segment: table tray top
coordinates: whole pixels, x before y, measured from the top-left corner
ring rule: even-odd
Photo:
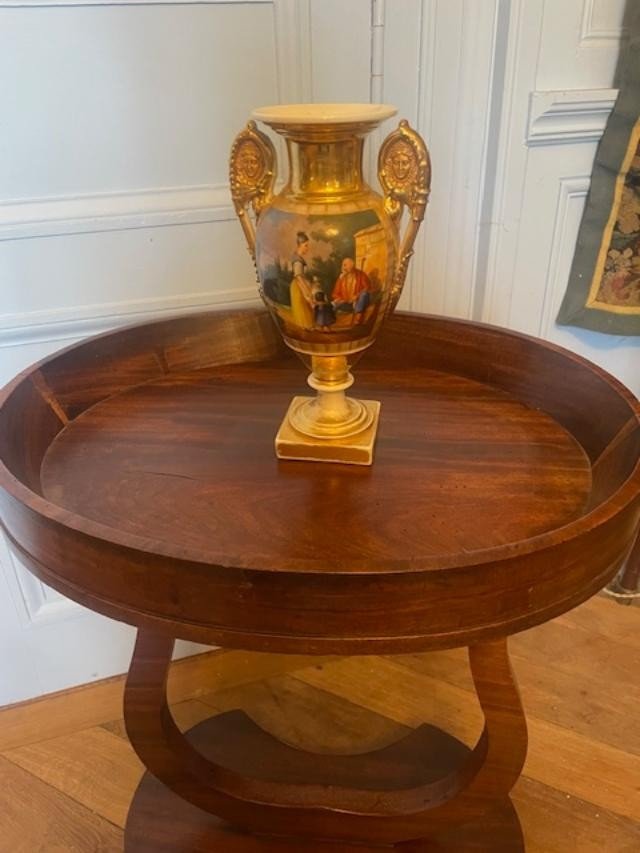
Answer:
[[[291,395],[303,391],[305,368],[282,344],[264,311],[204,313],[117,331],[76,345],[27,370],[5,389],[0,411],[2,519],[14,548],[30,569],[62,592],[98,610],[136,624],[154,623],[187,638],[252,647],[251,636],[273,636],[273,649],[362,650],[364,642],[444,645],[520,629],[578,603],[603,585],[616,570],[630,546],[640,512],[640,409],[630,393],[598,367],[558,347],[502,329],[447,319],[398,314],[355,369],[357,396],[382,401],[381,422],[373,468],[276,460],[272,442]]]

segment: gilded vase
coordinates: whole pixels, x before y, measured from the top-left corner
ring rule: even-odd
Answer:
[[[311,370],[308,383],[316,392],[316,397],[294,397],[276,437],[276,453],[281,458],[371,465],[380,408],[378,401],[352,399],[345,393],[354,381],[350,369],[372,342],[400,296],[413,246],[428,200],[431,170],[427,148],[419,134],[404,121],[383,141],[377,161],[382,194],[369,187],[363,177],[363,153],[366,135],[397,112],[393,106],[366,104],[306,104],[256,108],[248,125],[235,139],[230,157],[230,181],[234,204],[256,266],[261,295],[287,345],[297,352]],[[258,128],[256,122],[265,123],[285,139],[289,163],[287,182],[276,195],[276,153],[270,138]]]

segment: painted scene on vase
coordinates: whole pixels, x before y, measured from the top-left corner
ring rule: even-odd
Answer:
[[[369,337],[385,304],[388,292],[389,250],[384,228],[377,214],[372,209],[345,214],[304,216],[272,209],[263,215],[257,246],[257,265],[264,297],[285,336],[306,343],[354,342]]]

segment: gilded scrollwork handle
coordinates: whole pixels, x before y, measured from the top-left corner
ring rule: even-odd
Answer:
[[[399,255],[390,294],[389,311],[393,309],[399,298],[404,284],[409,263],[418,231],[424,216],[429,197],[431,184],[431,164],[428,149],[422,137],[410,127],[406,120],[402,120],[396,130],[387,136],[380,149],[378,160],[378,175],[384,194],[385,209],[399,228],[404,208],[408,209],[410,218],[400,245]]]
[[[257,221],[264,206],[269,204],[273,196],[273,191],[276,175],[276,155],[274,147],[269,138],[257,129],[255,122],[250,121],[244,130],[237,135],[232,146],[230,157],[230,187],[235,210],[243,229],[250,253],[255,264],[255,225],[248,212],[250,206]]]

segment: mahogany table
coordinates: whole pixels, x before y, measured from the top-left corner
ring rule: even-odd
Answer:
[[[556,346],[497,328],[430,317],[396,315],[356,371],[359,396],[382,400],[382,418],[373,468],[275,460],[272,440],[290,398],[304,387],[304,372],[263,311],[196,315],[129,328],[76,345],[24,372],[6,388],[0,401],[1,517],[11,544],[31,571],[53,588],[95,610],[139,628],[126,689],[125,716],[129,739],[149,771],[135,794],[126,829],[127,852],[208,851],[267,853],[274,851],[522,851],[525,844],[509,795],[526,759],[526,723],[507,653],[507,635],[551,619],[593,595],[615,575],[631,547],[640,518],[640,407],[628,390],[595,366]],[[180,735],[167,708],[165,686],[175,637],[240,649],[316,655],[392,654],[468,645],[471,670],[485,718],[484,730],[473,750],[427,723],[392,746],[364,755],[314,755],[282,743],[239,711],[224,713]]]

